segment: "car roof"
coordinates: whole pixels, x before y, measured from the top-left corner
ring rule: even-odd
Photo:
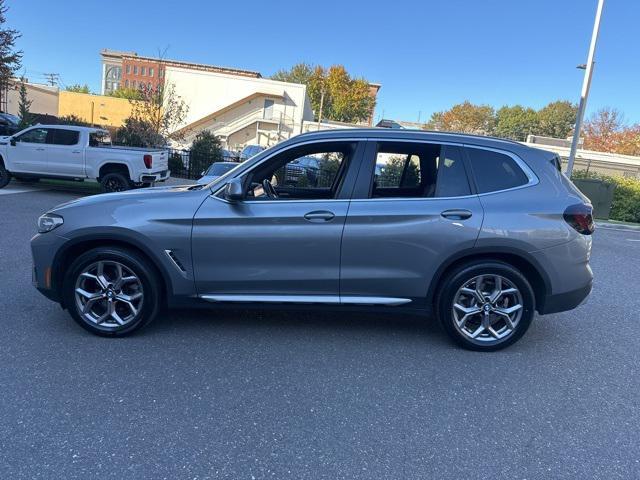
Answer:
[[[448,132],[411,129],[365,128],[356,128],[354,129],[340,129],[319,131],[303,133],[289,139],[293,143],[317,140],[337,140],[349,138],[362,139],[372,138],[394,140],[417,140],[450,143],[457,143],[480,146],[518,152],[536,150],[513,140],[472,134]]]
[[[67,129],[85,131],[93,132],[98,131],[108,131],[101,128],[71,125],[61,124],[36,124],[31,127],[44,128],[48,128]]]

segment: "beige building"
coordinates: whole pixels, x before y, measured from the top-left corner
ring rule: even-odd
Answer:
[[[34,114],[49,115],[58,116],[58,95],[59,91],[58,87],[54,87],[43,84],[31,83],[27,79],[25,83],[28,98],[32,103],[29,111]],[[21,83],[19,79],[11,79],[7,90],[6,107],[6,112],[14,115],[18,115],[19,101],[19,91]]]
[[[74,115],[78,117],[83,121],[94,125],[116,127],[122,126],[126,118],[130,117],[132,110],[132,105],[130,101],[126,99],[108,96],[88,94],[65,91],[59,91],[58,116],[65,116]]]

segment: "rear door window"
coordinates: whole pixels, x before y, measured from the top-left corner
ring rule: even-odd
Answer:
[[[508,155],[491,150],[480,148],[466,147],[477,186],[478,193],[485,193],[499,191],[525,185],[529,182],[528,178],[512,157]]]
[[[462,155],[460,148],[456,146],[417,142],[379,142],[375,160],[375,170],[371,193],[372,198],[396,197],[405,198],[414,198],[455,197],[468,195],[471,193]]]
[[[63,129],[49,129],[49,135],[47,139],[47,144],[62,145],[69,146],[78,144],[79,138],[79,133],[78,131]]]

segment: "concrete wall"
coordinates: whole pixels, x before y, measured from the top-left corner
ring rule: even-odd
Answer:
[[[126,118],[130,116],[132,110],[132,106],[129,100],[107,96],[61,91],[59,95],[59,106],[57,114],[60,116],[75,115],[79,117],[84,121],[96,125],[117,127],[121,126]]]

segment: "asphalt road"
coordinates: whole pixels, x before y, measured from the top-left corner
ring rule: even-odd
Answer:
[[[224,311],[169,313],[130,339],[102,339],[82,331],[60,307],[43,298],[31,285],[29,239],[35,232],[35,218],[49,208],[75,196],[65,192],[44,190],[0,195],[0,478],[169,478],[291,479],[538,478],[640,478],[640,233],[600,229],[594,237],[595,288],[588,302],[573,312],[537,318],[523,339],[507,350],[487,355],[454,348],[433,322],[418,318],[374,315]]]

